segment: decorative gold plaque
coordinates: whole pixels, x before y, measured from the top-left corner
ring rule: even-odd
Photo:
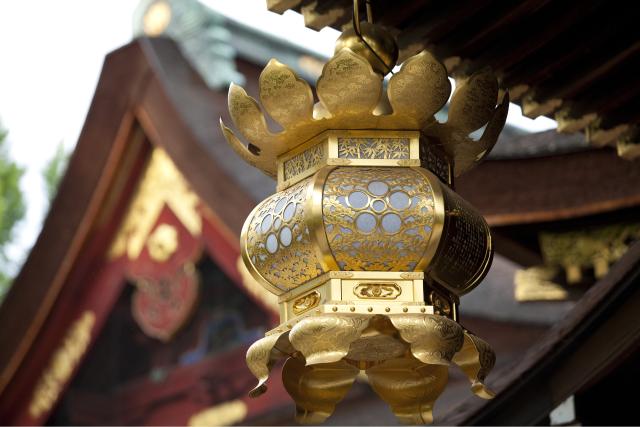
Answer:
[[[296,299],[293,303],[292,310],[294,314],[298,315],[303,313],[315,307],[319,304],[320,300],[320,295],[318,291],[314,291],[310,293]]]
[[[354,288],[354,293],[358,298],[365,299],[395,299],[402,294],[402,289],[394,283],[361,283]]]

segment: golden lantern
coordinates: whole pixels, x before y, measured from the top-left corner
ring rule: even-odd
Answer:
[[[433,115],[445,105],[452,90],[445,67],[426,50],[406,60],[385,86],[383,76],[395,65],[397,50],[394,39],[378,26],[362,24],[339,38],[334,55],[326,64],[317,82],[317,104],[309,85],[286,66],[272,59],[259,77],[261,106],[238,85],[229,88],[229,111],[236,127],[249,143],[245,146],[221,120],[221,128],[228,142],[247,162],[277,179],[279,191],[259,204],[246,220],[240,241],[244,263],[255,280],[279,297],[281,323],[248,349],[247,364],[259,381],[251,393],[253,397],[265,392],[270,369],[276,360],[284,357],[283,384],[296,403],[296,419],[304,423],[322,423],[333,411],[361,371],[365,373],[373,390],[388,404],[400,420],[413,425],[432,422],[432,406],[447,384],[449,364],[458,365],[470,380],[472,392],[485,399],[494,396],[482,383],[496,361],[490,346],[458,324],[458,298],[479,284],[492,262],[491,231],[482,217],[453,190],[453,179],[473,167],[489,153],[505,123],[509,101],[506,94],[498,105],[498,83],[489,70],[482,70],[457,83],[445,123],[438,123]],[[283,130],[273,131],[267,124],[263,109]],[[482,136],[475,141],[469,134],[485,126]]]

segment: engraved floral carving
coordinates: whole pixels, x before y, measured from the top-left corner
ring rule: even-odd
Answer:
[[[313,247],[310,240],[309,231],[305,221],[305,202],[308,179],[266,199],[248,220],[249,222],[246,235],[246,248],[251,261],[262,276],[280,290],[286,291],[318,276],[324,272],[317,261]]]
[[[349,159],[409,159],[409,138],[338,138],[338,157]]]
[[[312,308],[316,307],[320,301],[320,293],[316,290],[297,299],[293,302],[292,309],[293,313],[297,315],[305,312]]]
[[[259,77],[260,89],[260,99],[262,104],[269,115],[280,124],[284,126],[295,126],[296,123],[311,119],[312,115],[314,100],[312,90],[306,81],[300,78],[287,66],[274,59],[271,59]]]
[[[319,166],[326,156],[325,153],[324,145],[318,144],[292,157],[284,162],[284,179],[288,180],[299,175],[312,168]]]
[[[408,59],[402,64],[400,72],[393,75],[389,82],[387,92],[390,103],[396,116],[402,115],[406,120],[412,120],[417,128],[421,128],[428,124],[433,119],[433,115],[445,105],[451,91],[451,85],[448,79],[446,68],[427,51],[423,51]]]
[[[380,334],[369,336],[362,336],[351,344],[349,352],[345,357],[347,359],[361,361],[381,361],[402,356],[406,351],[406,344],[389,335]]]
[[[381,77],[374,72],[366,60],[349,49],[343,49],[327,62],[317,82],[317,91],[320,102],[326,111],[332,116],[362,114],[371,114],[378,102],[382,93]]]
[[[324,315],[305,318],[294,326],[289,335],[290,343],[304,355],[308,365],[323,363],[332,363],[340,360],[348,353],[350,344],[356,340],[367,325],[368,319],[362,316],[348,315]]]
[[[421,316],[398,315],[390,316],[391,321],[394,326],[400,333],[402,339],[411,345],[411,351],[414,357],[424,363],[433,364],[448,365],[455,354],[462,347],[464,338],[463,331],[459,324],[443,316],[426,314]]]
[[[367,299],[396,299],[402,293],[402,289],[395,283],[363,283],[356,286],[353,291],[358,298]]]
[[[323,200],[323,216],[326,235],[333,255],[342,270],[411,271],[415,269],[425,251],[431,235],[434,222],[434,207],[433,190],[424,176],[412,170],[396,168],[338,168],[331,172],[325,181]]]

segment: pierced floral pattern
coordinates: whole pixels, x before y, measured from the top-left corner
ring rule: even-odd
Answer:
[[[407,168],[347,168],[337,168],[328,175],[324,188],[323,203],[323,215],[326,234],[334,257],[342,270],[413,271],[424,254],[431,235],[434,222],[434,203],[432,187],[422,174]]]
[[[282,291],[286,291],[318,276],[324,272],[316,259],[313,247],[310,242],[309,230],[304,221],[306,192],[309,178],[265,200],[250,219],[246,239],[246,244],[249,257],[256,268],[265,279]]]
[[[326,158],[325,154],[324,145],[318,144],[292,157],[284,162],[284,179],[287,180],[299,175],[308,170],[321,164],[321,162]]]
[[[349,159],[410,159],[410,154],[409,148],[410,143],[408,138],[338,138],[338,157]]]

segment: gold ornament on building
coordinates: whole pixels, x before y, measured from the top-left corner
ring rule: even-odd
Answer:
[[[602,278],[608,273],[609,267],[621,258],[633,242],[640,240],[640,224],[636,221],[624,221],[619,223],[595,226],[583,226],[572,230],[539,232],[538,238],[544,264],[517,271],[514,278],[516,300],[521,301],[566,300],[575,298],[576,294],[571,292],[576,287],[584,292],[584,285],[589,285]]]
[[[275,361],[284,357],[283,384],[296,403],[296,419],[303,423],[320,423],[328,417],[362,371],[373,389],[405,424],[431,423],[433,405],[446,386],[449,365],[455,364],[469,377],[472,392],[485,399],[494,395],[482,383],[496,361],[490,346],[458,323],[459,297],[476,287],[489,269],[493,254],[490,231],[484,219],[453,190],[453,179],[482,161],[494,145],[506,119],[509,101],[506,94],[498,105],[498,85],[494,76],[485,69],[458,83],[450,103],[447,123],[440,123],[433,117],[448,101],[451,88],[445,67],[426,50],[407,60],[385,85],[382,78],[394,65],[398,53],[392,38],[377,26],[365,24],[339,38],[335,54],[326,64],[316,86],[317,104],[310,86],[285,65],[271,59],[260,76],[260,104],[235,84],[229,88],[229,108],[233,122],[248,144],[243,143],[222,121],[220,126],[228,142],[244,160],[277,179],[279,191],[259,204],[249,216],[242,231],[241,250],[244,263],[255,280],[278,297],[281,323],[249,348],[246,363],[260,382],[250,393],[253,397],[265,392],[270,369]],[[277,132],[268,126],[264,111],[283,128]],[[481,138],[471,139],[470,134],[485,126]],[[357,43],[360,37],[374,52],[369,52]]]

